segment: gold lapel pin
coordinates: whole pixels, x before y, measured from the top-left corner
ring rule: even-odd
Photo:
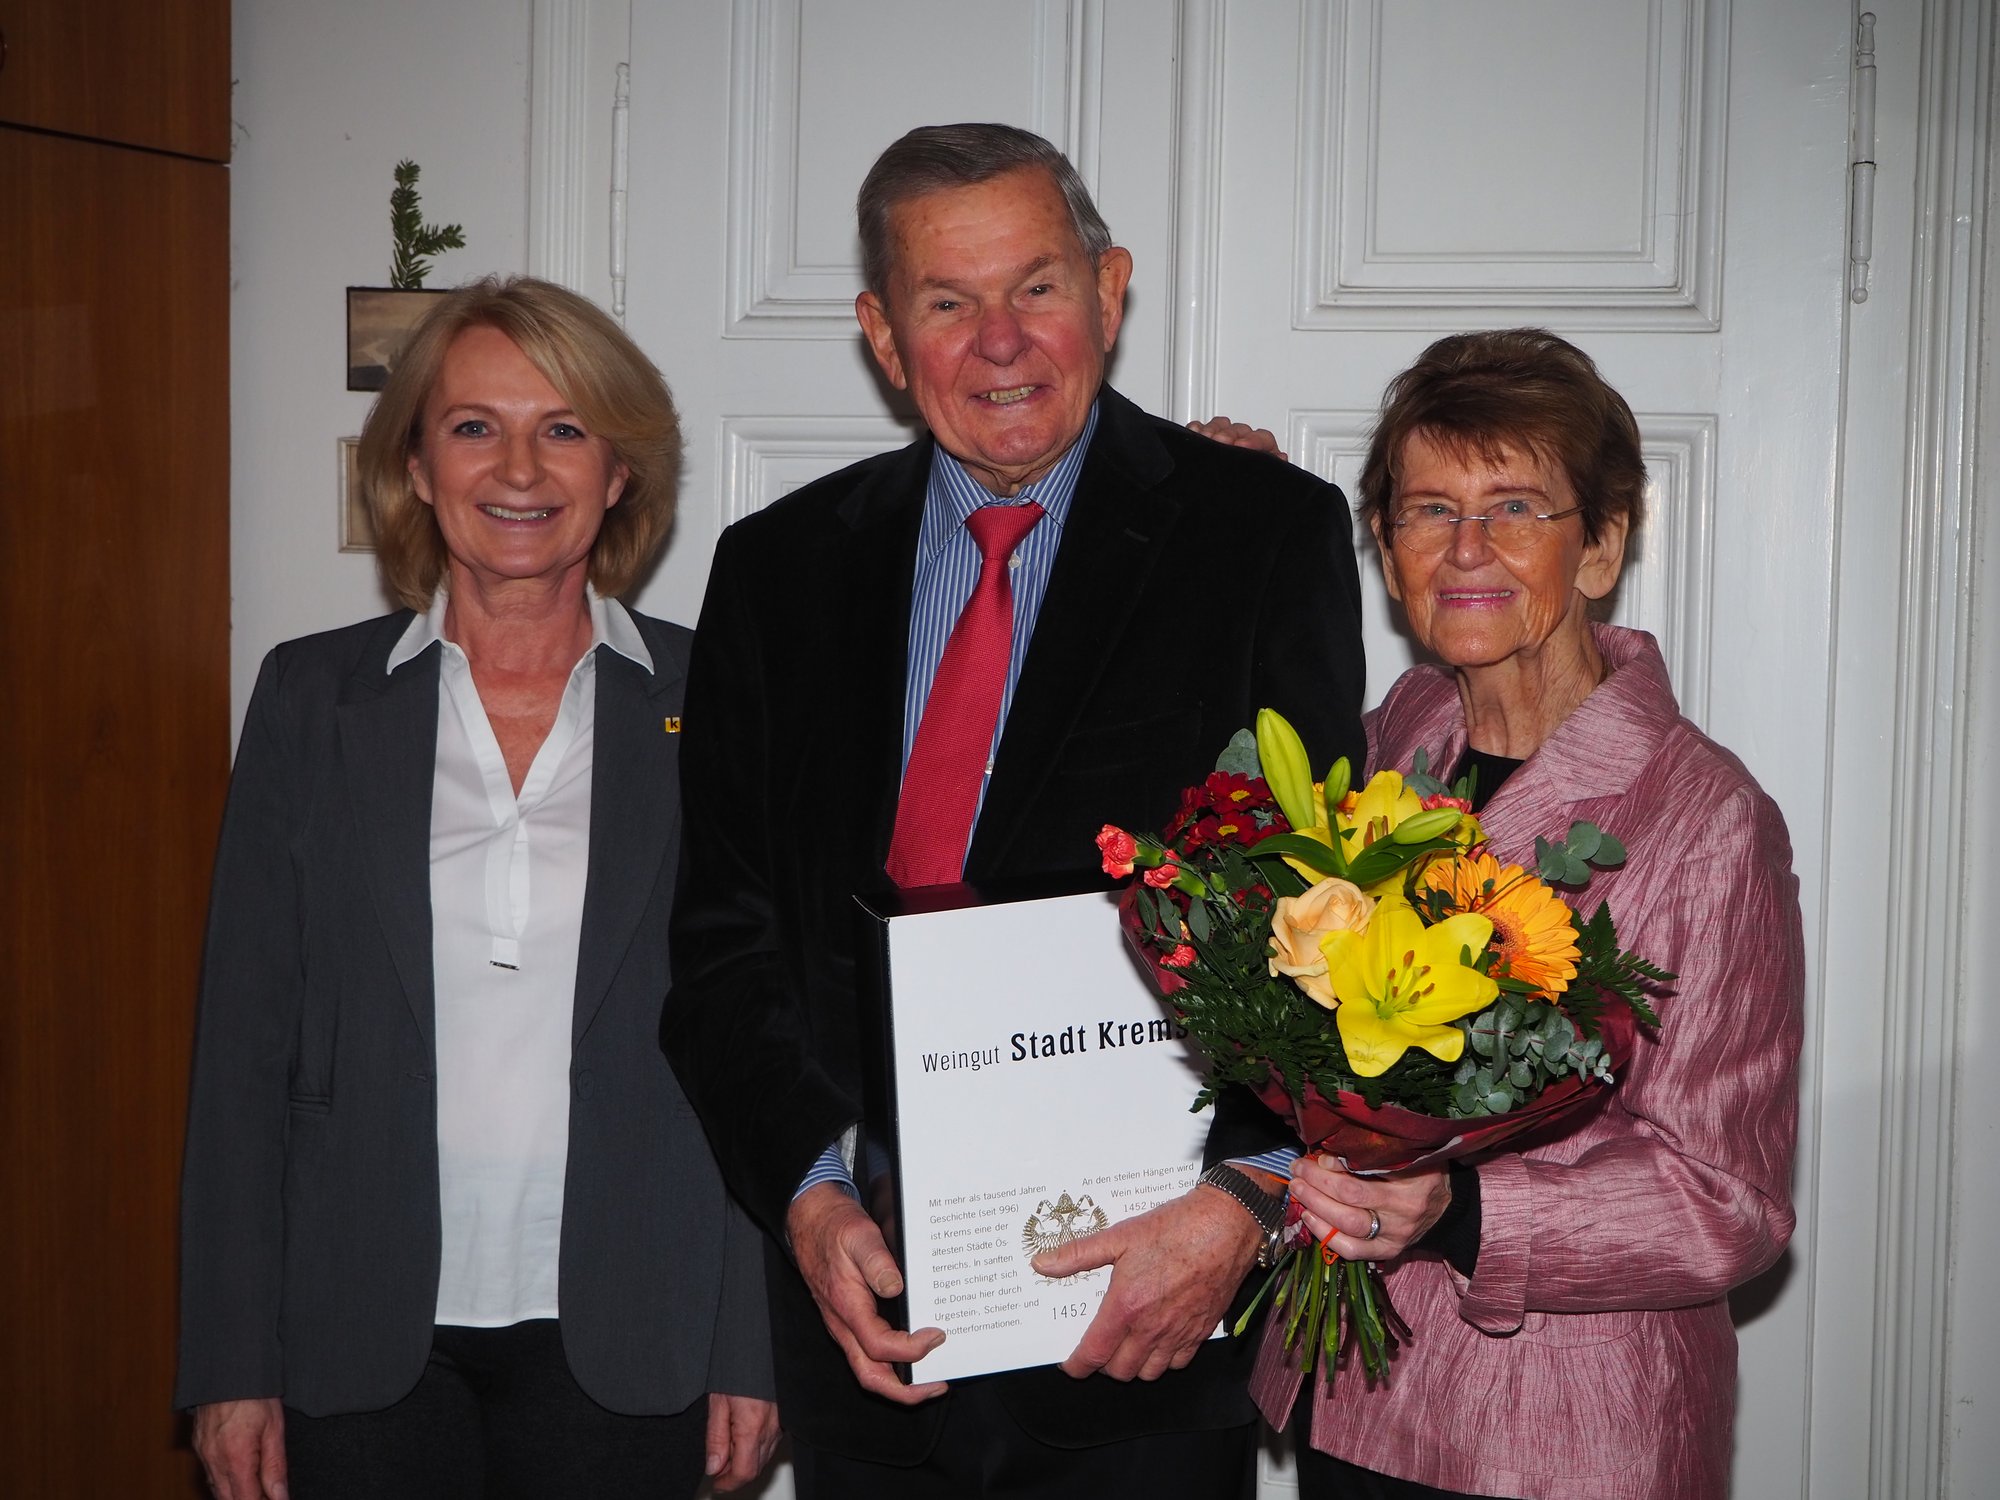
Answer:
[[[681,716],[667,716],[664,720],[664,732],[671,735],[681,733]]]

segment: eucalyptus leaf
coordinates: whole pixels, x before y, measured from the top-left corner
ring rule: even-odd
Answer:
[[[1587,862],[1592,860],[1600,846],[1602,838],[1601,831],[1593,824],[1586,821],[1577,821],[1572,823],[1566,843],[1572,856]]]
[[[1418,747],[1413,754],[1411,768],[1404,778],[1405,785],[1422,798],[1449,793],[1449,789],[1431,770],[1428,753],[1423,747]]]
[[[1598,847],[1592,861],[1603,868],[1614,868],[1620,866],[1625,862],[1627,855],[1625,845],[1609,833],[1601,833]]]
[[[1535,843],[1536,866],[1539,877],[1546,882],[1559,882],[1565,867],[1563,850],[1543,837],[1537,836]]]
[[[1237,730],[1217,760],[1216,770],[1230,774],[1240,774],[1253,778],[1260,778],[1262,774],[1261,763],[1258,756],[1254,732],[1247,728]]]

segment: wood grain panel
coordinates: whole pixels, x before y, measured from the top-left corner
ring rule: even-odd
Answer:
[[[0,121],[226,162],[230,151],[230,0],[12,0],[0,10],[6,57],[0,68]]]
[[[8,993],[0,1011],[0,1194],[11,1223],[0,1237],[0,1438],[10,1494],[189,1496],[195,1479],[169,1405],[174,1352],[176,1199],[186,1071],[206,885],[228,768],[228,170],[224,166],[0,127],[0,173],[15,207],[0,227],[0,491],[8,511],[0,551],[0,928]]]

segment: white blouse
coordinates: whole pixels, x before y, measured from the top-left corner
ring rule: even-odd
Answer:
[[[570,1094],[571,1031],[581,922],[588,864],[597,645],[603,644],[652,670],[645,644],[622,605],[588,593],[593,640],[570,674],[553,727],[534,759],[517,797],[462,649],[443,636],[446,596],[441,588],[428,613],[413,620],[387,663],[391,672],[437,642],[442,653],[430,844],[442,1249],[436,1318],[438,1323],[493,1327],[555,1315]]]

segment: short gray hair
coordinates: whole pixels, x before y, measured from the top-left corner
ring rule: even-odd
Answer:
[[[1072,228],[1093,266],[1113,247],[1112,235],[1075,168],[1053,144],[1033,132],[1002,124],[963,123],[915,128],[888,147],[874,163],[859,190],[856,207],[866,286],[878,296],[885,295],[894,252],[890,215],[897,205],[934,192],[982,183],[1012,171],[1033,167],[1047,172],[1064,197]]]

